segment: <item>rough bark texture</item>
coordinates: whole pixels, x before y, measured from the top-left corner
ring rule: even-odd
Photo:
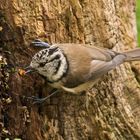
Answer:
[[[37,105],[32,105],[31,101],[23,97],[35,95],[41,97],[47,96],[50,92],[50,88],[44,84],[45,82],[38,74],[34,74],[23,77],[19,76],[16,71],[21,66],[27,66],[36,50],[30,47],[29,45],[32,40],[38,38],[42,39],[50,43],[60,43],[64,42],[75,43],[90,43],[101,47],[112,48],[115,50],[120,51],[130,49],[136,47],[136,36],[135,13],[135,4],[134,0],[96,0],[98,1],[90,0],[13,0],[0,0],[0,52],[3,57],[0,60],[0,79],[0,100],[1,109],[0,116],[0,122],[1,138],[5,139],[6,137],[13,139],[18,137],[24,140],[136,140],[140,139],[140,86],[136,79],[140,79],[137,75],[139,72],[140,63],[132,63],[135,74],[132,72],[130,64],[126,63],[107,75],[103,77],[102,81],[97,84],[94,88],[85,95],[81,96],[75,96],[65,93],[60,93],[52,97],[45,103],[39,106]],[[7,58],[7,65],[4,58]],[[11,51],[11,55],[7,53]]]

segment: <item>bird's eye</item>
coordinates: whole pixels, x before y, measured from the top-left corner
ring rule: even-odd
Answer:
[[[46,63],[47,62],[43,62],[39,64],[39,67],[44,67]]]

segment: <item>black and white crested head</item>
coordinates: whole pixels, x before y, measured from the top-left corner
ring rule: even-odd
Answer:
[[[37,70],[39,74],[47,78],[47,80],[51,82],[55,82],[61,79],[67,71],[68,67],[68,64],[65,56],[60,48],[59,48],[55,45],[54,45],[50,47],[42,50],[37,53],[34,55],[30,64],[30,65],[33,69]]]

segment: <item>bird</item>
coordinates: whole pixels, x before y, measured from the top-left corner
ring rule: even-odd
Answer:
[[[85,44],[63,43],[50,45],[47,43],[38,39],[36,39],[30,44],[36,47],[40,47],[43,48],[39,51],[33,56],[29,66],[26,69],[26,73],[30,73],[34,71],[35,71],[44,77],[50,86],[59,90],[62,90],[69,93],[76,94],[86,91],[90,89],[101,79],[103,75],[107,74],[110,71],[114,69],[125,62],[135,61],[139,61],[140,59],[140,49],[138,48],[130,50],[123,52],[117,52],[111,49],[97,47],[89,44]]]

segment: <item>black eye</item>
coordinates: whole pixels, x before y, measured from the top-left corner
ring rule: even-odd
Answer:
[[[43,62],[39,64],[39,67],[44,67],[46,63],[47,62]]]

